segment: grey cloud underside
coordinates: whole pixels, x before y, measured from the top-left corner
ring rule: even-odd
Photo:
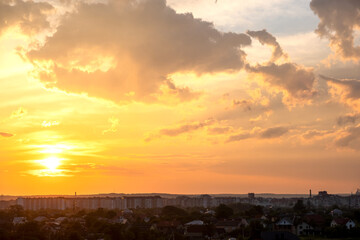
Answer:
[[[227,141],[228,142],[232,142],[239,141],[251,138],[270,139],[274,138],[278,138],[284,135],[289,132],[290,129],[286,127],[271,127],[273,128],[268,128],[261,131],[257,133],[243,133],[235,135],[230,136]]]
[[[328,38],[333,46],[335,46],[337,52],[344,58],[354,58],[358,59],[360,56],[360,47],[355,45],[354,41],[355,39],[355,30],[360,27],[360,1],[356,0],[311,0],[310,6],[316,15],[320,18],[320,22],[316,31],[317,34],[322,37]]]
[[[261,131],[260,137],[263,138],[275,138],[279,137],[283,135],[289,131],[289,129],[284,127],[276,127],[272,128],[269,128],[262,132]]]
[[[336,123],[340,126],[345,126],[350,124],[354,124],[358,122],[360,119],[360,114],[346,114],[348,115],[338,117]]]
[[[7,29],[15,26],[19,26],[22,32],[29,35],[35,34],[42,31],[50,26],[50,25],[47,19],[49,12],[53,10],[53,6],[45,2],[39,2],[16,0],[0,0],[0,35]]]
[[[317,93],[313,88],[313,85],[315,80],[315,76],[312,70],[306,69],[294,63],[285,63],[279,65],[271,62],[263,65],[250,66],[246,67],[249,72],[261,74],[265,75],[265,81],[269,82],[271,85],[280,87],[290,93],[290,95],[296,98],[302,99],[311,98]]]
[[[308,69],[295,63],[288,62],[286,63],[276,63],[276,59],[277,60],[282,57],[287,58],[287,54],[283,51],[280,45],[277,41],[276,38],[265,30],[260,31],[247,31],[247,34],[256,39],[263,45],[267,45],[273,48],[272,52],[272,56],[270,60],[266,63],[262,64],[257,64],[254,66],[247,64],[246,69],[248,72],[260,74],[264,75],[265,79],[264,80],[269,83],[273,86],[279,87],[285,90],[293,97],[297,99],[310,99],[316,95],[316,92],[313,88],[315,77],[312,69]]]
[[[275,37],[269,33],[264,29],[265,30],[257,31],[247,31],[247,34],[253,38],[257,39],[262,45],[268,45],[272,47],[273,47],[273,51],[271,61],[275,61],[280,58],[284,56],[286,57],[286,55],[283,51],[280,45],[277,41]]]
[[[360,80],[356,80],[352,79],[351,80],[345,79],[337,79],[321,75],[320,76],[321,78],[331,83],[344,87],[348,90],[345,97],[349,99],[355,99],[355,100],[360,98]]]
[[[347,132],[347,135],[340,138],[336,141],[336,145],[340,147],[347,147],[352,148],[356,150],[358,150],[360,146],[360,127],[353,127],[348,129],[347,128],[346,134]]]
[[[213,124],[214,122],[214,120],[208,120],[206,121],[194,123],[185,124],[178,127],[165,129],[160,130],[159,133],[160,135],[171,136],[177,136],[181,134],[197,130]]]

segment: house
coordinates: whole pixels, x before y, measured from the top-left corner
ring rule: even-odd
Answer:
[[[292,220],[288,218],[283,218],[275,224],[275,226],[276,230],[281,231],[287,231],[295,234],[296,232],[296,230]]]
[[[185,237],[191,239],[203,239],[203,236],[204,232],[206,229],[204,225],[187,225],[185,226],[184,235]]]
[[[112,223],[119,224],[125,224],[129,221],[127,219],[122,216],[118,216],[120,217],[116,217],[111,220]]]
[[[296,226],[296,234],[299,235],[307,235],[314,234],[314,228],[312,226],[305,222],[302,222]]]
[[[261,235],[261,240],[300,240],[298,236],[294,235],[294,234],[287,231],[276,231],[274,232],[262,232]]]
[[[215,216],[216,212],[213,210],[208,210],[203,214],[207,215],[210,215]]]
[[[12,222],[14,225],[23,224],[27,222],[27,221],[26,217],[14,217],[13,222]]]
[[[222,231],[226,233],[229,233],[235,230],[240,228],[241,224],[241,222],[239,221],[229,220],[225,220],[227,221],[220,221],[215,224],[216,229]]]
[[[58,224],[60,224],[69,218],[66,217],[59,217],[55,219],[55,222]]]
[[[330,225],[331,227],[344,226],[348,229],[354,228],[356,226],[355,222],[348,218],[335,218],[337,219],[333,219]]]
[[[334,217],[338,217],[342,216],[343,212],[339,209],[335,209],[330,212],[330,214]]]
[[[177,231],[181,226],[181,223],[177,221],[162,221],[156,224],[156,226],[157,230],[163,233],[169,233]]]
[[[121,212],[125,215],[129,215],[133,214],[133,211],[129,209],[125,209]]]
[[[204,225],[204,222],[200,220],[196,220],[189,222],[185,224],[185,226],[198,225]]]
[[[34,221],[39,222],[39,223],[48,221],[49,220],[45,217],[43,216],[39,216],[35,218]]]
[[[186,238],[195,239],[203,239],[203,234],[206,229],[206,226],[205,226],[203,221],[199,220],[195,220],[185,224],[184,235]]]

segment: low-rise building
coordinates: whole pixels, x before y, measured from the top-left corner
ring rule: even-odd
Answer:
[[[330,225],[331,227],[344,226],[348,229],[354,228],[356,226],[355,222],[348,218],[335,218],[337,219],[333,219]]]

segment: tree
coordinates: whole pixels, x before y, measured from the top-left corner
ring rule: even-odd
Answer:
[[[24,210],[22,206],[20,205],[12,205],[11,207],[10,205],[9,212],[10,216],[13,217],[20,217],[24,214]]]
[[[251,221],[249,227],[248,226],[250,234],[250,239],[259,239],[261,234],[261,233],[264,229],[263,225],[259,221],[255,220],[257,221]]]
[[[233,214],[233,209],[223,204],[221,204],[215,209],[216,217],[220,219],[225,219],[231,217]]]
[[[166,218],[169,219],[177,219],[184,218],[188,216],[188,213],[183,209],[173,206],[165,206],[162,210],[161,215]]]
[[[293,209],[297,214],[301,214],[305,212],[306,208],[303,202],[304,201],[299,199],[294,206]]]
[[[252,206],[250,209],[245,212],[245,215],[251,218],[254,217],[261,215],[263,215],[263,207],[261,206]]]

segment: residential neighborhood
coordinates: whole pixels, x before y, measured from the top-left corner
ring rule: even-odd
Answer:
[[[220,204],[216,206],[197,206],[189,207],[178,205],[169,205],[161,207],[138,207],[122,209],[116,208],[107,208],[87,209],[73,206],[65,209],[58,209],[44,208],[36,210],[29,210],[20,205],[12,205],[0,211],[0,239],[8,240],[17,239],[80,239],[99,240],[103,239],[150,240],[154,239],[165,240],[169,239],[190,240],[202,239],[223,240],[273,240],[283,240],[292,239],[296,240],[333,239],[360,239],[360,209],[347,206],[341,206],[334,205],[330,207],[325,206],[321,207],[310,205],[303,199],[299,199],[291,206],[283,207],[267,206],[238,202],[227,204]],[[211,202],[212,197],[205,196],[206,202]],[[150,197],[157,201],[162,198]],[[256,201],[256,196],[251,198]],[[110,202],[107,198],[105,202]]]

